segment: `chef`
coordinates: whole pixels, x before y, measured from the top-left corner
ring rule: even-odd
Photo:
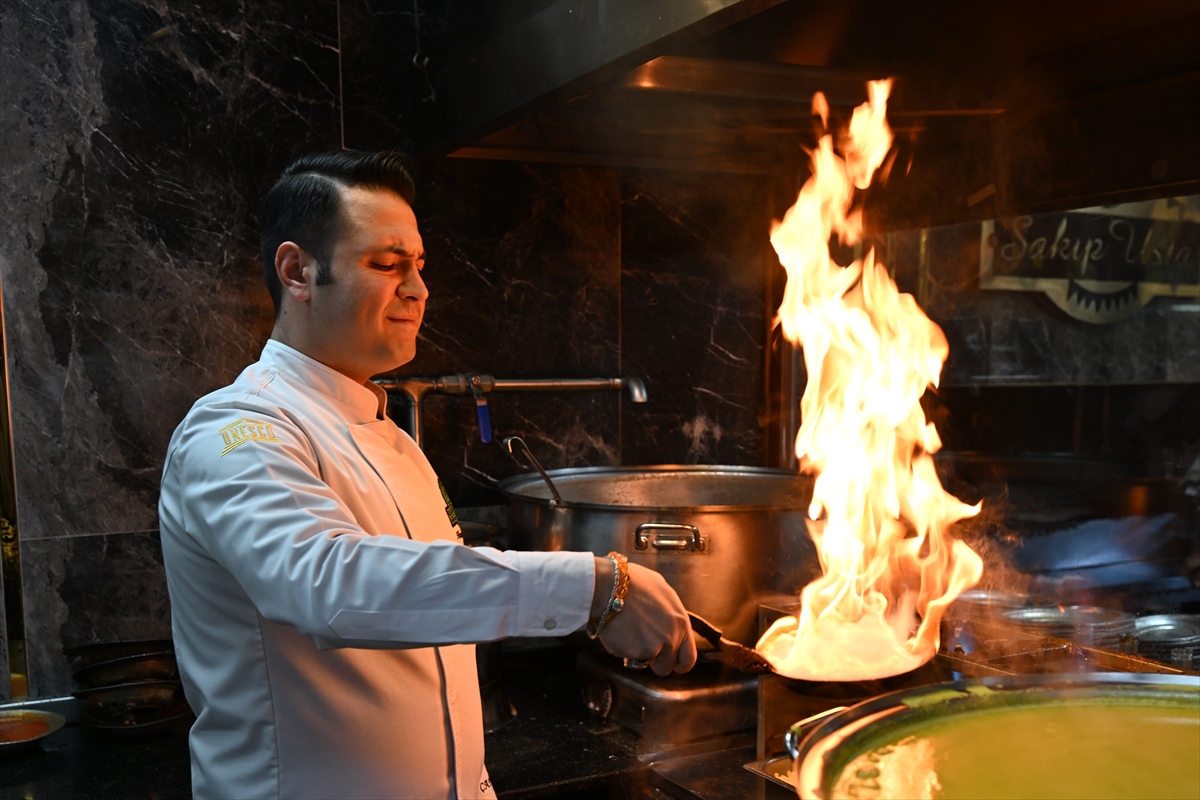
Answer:
[[[198,400],[174,434],[165,463],[160,502],[161,529],[176,651],[187,699],[198,717],[190,733],[193,791],[197,798],[494,798],[484,762],[482,718],[473,644],[513,636],[560,636],[586,627],[614,655],[645,661],[659,674],[689,670],[697,657],[684,608],[658,573],[628,563],[618,554],[511,552],[462,546],[452,508],[422,451],[385,415],[386,396],[369,378],[412,360],[428,293],[421,276],[425,252],[411,205],[415,190],[399,154],[341,151],[302,158],[287,169],[266,196],[262,238],[263,268],[278,317],[261,357],[231,384]]]

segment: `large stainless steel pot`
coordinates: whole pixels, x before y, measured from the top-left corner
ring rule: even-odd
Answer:
[[[804,526],[813,486],[810,478],[788,471],[736,466],[668,465],[638,467],[598,467],[552,470],[548,473],[562,497],[562,503],[552,503],[550,489],[538,474],[524,474],[500,482],[499,487],[509,499],[509,538],[514,549],[590,551],[601,556],[613,550],[626,554],[632,562],[660,571],[688,609],[708,619],[735,641],[753,645],[757,636],[757,602],[796,593],[819,572],[818,558]]]
[[[1192,786],[1183,796],[1194,796],[1200,783],[1200,678],[1182,675],[1113,673],[1080,674],[999,676],[922,686],[877,697],[836,713],[825,713],[809,733],[807,721],[798,722],[786,736],[787,749],[794,760],[793,778],[800,798],[830,800],[835,798],[992,797],[1089,797],[1097,782],[1105,783],[1103,797],[1178,796],[1171,791],[1164,796],[1158,783],[1165,779]],[[1138,714],[1183,755],[1159,752],[1154,738],[1142,732],[1140,742],[1129,741]],[[975,783],[974,791],[964,786],[963,775]]]

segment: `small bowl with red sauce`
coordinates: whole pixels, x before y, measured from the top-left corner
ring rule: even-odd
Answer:
[[[29,709],[0,710],[0,756],[33,747],[38,741],[63,727],[66,721],[62,715],[56,713]]]

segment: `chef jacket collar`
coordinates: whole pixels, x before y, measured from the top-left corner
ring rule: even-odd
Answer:
[[[363,423],[386,417],[387,393],[372,381],[362,384],[277,340],[269,339],[263,349],[259,362],[305,385],[329,395],[355,412],[353,422]]]

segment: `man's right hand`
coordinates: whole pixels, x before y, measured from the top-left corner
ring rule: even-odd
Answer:
[[[612,655],[648,663],[657,675],[667,675],[673,671],[688,672],[696,662],[697,650],[687,613],[677,594],[657,571],[629,563],[629,586],[622,611],[610,618],[601,631],[600,641]],[[610,560],[597,558],[597,599],[602,609],[611,592],[613,568]]]

